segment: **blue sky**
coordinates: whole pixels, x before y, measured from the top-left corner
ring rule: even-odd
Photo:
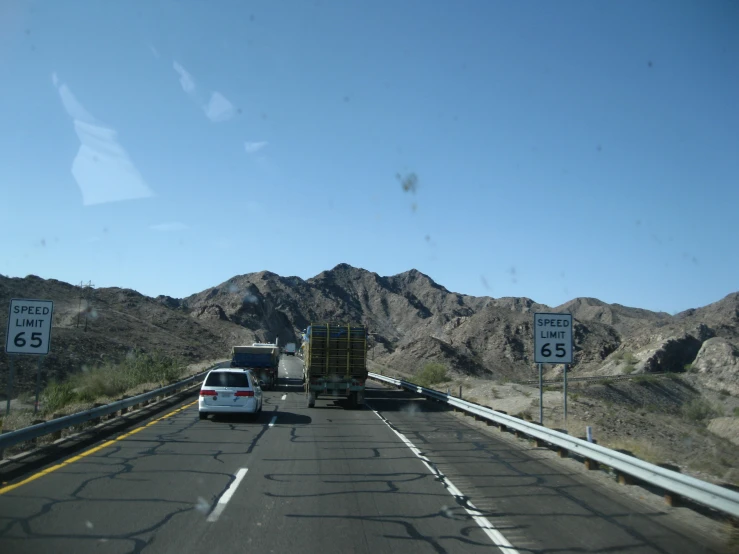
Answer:
[[[739,197],[739,8],[735,2],[627,2],[371,1],[337,0],[267,2],[183,0],[39,2],[7,0],[0,5],[0,76],[4,109],[0,137],[0,183],[4,197],[0,273],[133,288],[148,295],[187,296],[239,274],[263,270],[308,278],[343,261],[388,276],[416,267],[453,291],[476,295],[525,296],[553,306],[582,295],[669,313],[710,303],[739,288],[736,212]],[[415,174],[416,190],[403,190],[402,180]]]

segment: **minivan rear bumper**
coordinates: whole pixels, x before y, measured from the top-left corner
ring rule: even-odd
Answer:
[[[256,399],[253,399],[245,405],[211,405],[207,404],[201,399],[198,406],[199,412],[214,413],[255,413],[258,408],[258,403]]]

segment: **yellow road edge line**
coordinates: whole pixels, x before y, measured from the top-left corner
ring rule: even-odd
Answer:
[[[7,493],[35,480],[82,459],[135,434],[158,422],[170,417],[199,402],[196,400],[152,421],[115,438],[107,441],[97,446],[93,447],[82,453],[72,457],[59,464],[47,468],[17,483],[0,488],[0,495]]]

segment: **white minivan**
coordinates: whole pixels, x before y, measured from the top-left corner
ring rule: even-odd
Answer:
[[[256,376],[251,370],[239,369],[214,369],[208,373],[201,387],[199,399],[199,416],[201,420],[207,418],[208,414],[234,413],[251,414],[253,419],[257,419],[263,404],[261,384]]]

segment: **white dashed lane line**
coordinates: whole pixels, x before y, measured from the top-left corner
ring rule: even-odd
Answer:
[[[422,462],[435,477],[444,485],[447,490],[465,510],[494,544],[503,552],[510,554],[520,554],[513,546],[470,501],[467,496],[462,493],[412,442],[395,428],[388,420],[375,410],[370,408],[401,440]]]
[[[269,427],[273,427],[277,419],[277,415],[273,416],[269,424]]]
[[[236,472],[234,480],[224,492],[218,501],[215,507],[206,520],[209,522],[213,522],[217,521],[222,512],[223,512],[234,493],[248,471],[248,468],[241,468]]]
[[[282,396],[281,399],[281,400],[285,400],[287,395],[286,394]]]

